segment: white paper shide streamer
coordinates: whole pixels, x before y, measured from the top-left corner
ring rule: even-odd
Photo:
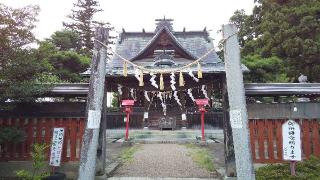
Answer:
[[[175,78],[175,74],[172,72],[170,76],[171,81],[170,79],[170,81],[172,90],[175,91],[176,89],[175,85],[176,83]]]
[[[192,100],[193,101],[195,101],[195,99],[192,94],[192,89],[188,89],[187,92],[189,96]]]
[[[139,69],[135,69],[135,74],[134,75],[139,82],[140,80],[140,73]]]
[[[123,92],[122,93],[122,88],[123,86],[119,84],[118,85],[117,89],[120,96],[121,96]]]
[[[194,81],[199,82],[199,79],[195,77],[191,69],[188,73],[190,76],[191,77],[192,77]]]
[[[155,80],[156,77],[157,76],[152,73],[150,73],[151,78],[150,79],[151,85],[158,89],[159,88]]]
[[[178,92],[176,91],[174,91],[173,96],[174,97],[176,101],[179,106],[183,106],[182,105],[180,101],[178,96]]]
[[[166,104],[165,104],[163,99],[162,92],[159,92],[158,95],[157,95],[161,102],[161,107],[162,105],[164,115],[166,115],[166,111],[167,109]]]
[[[135,94],[134,93],[134,89],[132,87],[130,90],[130,94],[133,99],[136,100]]]
[[[201,91],[202,91],[206,99],[209,99],[208,96],[206,89],[205,90],[206,86],[204,85],[202,85]]]
[[[145,98],[149,103],[150,101],[150,97],[149,99],[148,92],[146,90],[144,93]]]

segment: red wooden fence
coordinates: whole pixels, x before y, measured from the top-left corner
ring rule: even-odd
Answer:
[[[25,141],[17,144],[7,143],[1,144],[0,161],[17,160],[30,160],[30,155],[31,145],[34,143],[42,143],[51,144],[52,132],[54,127],[61,127],[65,128],[65,136],[63,148],[62,159],[63,162],[79,160],[82,137],[84,130],[84,118],[12,118],[2,119],[0,117],[0,127],[14,126],[24,131],[26,136]],[[272,163],[283,162],[282,155],[282,123],[286,120],[260,120],[249,120],[251,148],[254,162],[259,163]],[[312,155],[320,156],[320,136],[319,132],[320,128],[320,121],[315,119],[310,120],[304,119],[306,120],[296,120],[301,126],[302,156],[305,160]],[[49,153],[50,147],[48,150],[48,155]]]
[[[257,163],[272,163],[283,162],[282,155],[282,124],[285,120],[258,120],[249,120],[251,146],[253,161]],[[302,159],[308,159],[311,155],[320,156],[320,142],[319,133],[320,121],[316,119],[309,120],[306,119],[302,120],[296,120],[300,125],[301,131],[302,153]]]
[[[71,161],[75,161],[79,159],[80,149],[84,127],[84,118],[5,118],[0,118],[0,127],[8,127],[13,126],[24,131],[25,133],[25,139],[23,142],[15,144],[11,143],[5,143],[1,144],[0,159],[1,161],[16,160],[28,160],[31,158],[30,154],[31,148],[32,143],[45,143],[50,145],[52,137],[52,132],[54,127],[61,127],[65,128],[65,133],[62,157],[63,162]],[[48,153],[49,155],[50,148],[48,148]]]

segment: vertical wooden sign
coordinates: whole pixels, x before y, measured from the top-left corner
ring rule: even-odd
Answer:
[[[60,166],[61,162],[62,150],[63,146],[64,134],[64,128],[54,128],[53,132],[52,141],[51,149],[50,154],[50,160],[49,165],[55,167]]]
[[[299,124],[297,123],[293,120],[287,120],[282,126],[283,146],[283,159],[289,161],[290,161],[290,171],[292,176],[296,175],[295,169],[295,165],[296,161],[301,161],[301,141],[300,136],[301,132]]]

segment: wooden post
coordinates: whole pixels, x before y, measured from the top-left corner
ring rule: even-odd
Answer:
[[[103,98],[102,111],[102,116],[100,124],[99,138],[98,141],[97,159],[96,168],[96,175],[101,175],[101,176],[105,174],[106,162],[106,133],[107,115],[107,102],[108,96],[107,98],[107,93],[106,91]]]
[[[204,142],[207,140],[205,140],[204,125],[204,115],[205,111],[204,110],[200,110],[201,116],[201,129],[202,139],[200,139]]]
[[[125,137],[125,141],[128,141],[129,135],[129,123],[130,119],[128,118],[130,118],[129,113],[129,111],[126,111],[126,126]]]
[[[98,141],[100,125],[102,104],[104,94],[105,80],[105,70],[107,54],[107,50],[103,46],[95,41],[94,46],[93,56],[91,64],[91,74],[90,79],[87,106],[87,117],[85,131],[83,136],[80,160],[79,173],[78,180],[85,180],[94,179],[95,175],[97,148],[98,150]],[[109,30],[102,27],[97,27],[95,33],[95,39],[100,41],[104,43],[108,43],[109,34]]]
[[[244,85],[243,82],[243,76],[241,68],[240,57],[240,49],[237,34],[236,36],[237,30],[236,26],[232,24],[228,24],[223,26],[223,36],[225,40],[225,49],[224,54],[225,62],[225,66],[227,85],[229,103],[230,111],[229,109],[230,121],[232,130],[232,134],[234,142],[234,148],[236,164],[237,176],[237,180],[254,180],[255,176],[253,167],[251,154],[249,134],[248,125],[248,116],[246,106]]]

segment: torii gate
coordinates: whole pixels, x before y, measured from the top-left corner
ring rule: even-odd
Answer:
[[[255,179],[251,155],[250,143],[248,125],[248,118],[246,106],[243,79],[240,61],[240,50],[236,33],[237,30],[235,25],[228,24],[223,26],[223,34],[225,41],[225,50],[224,55],[225,59],[226,81],[227,83],[224,87],[224,107],[229,107],[230,111],[225,111],[225,123],[224,127],[225,141],[225,152],[227,176],[234,174],[238,179],[249,180]],[[87,180],[94,179],[96,172],[100,172],[104,175],[106,153],[105,152],[105,123],[101,122],[101,116],[105,115],[102,108],[102,104],[106,101],[105,88],[105,73],[107,51],[101,44],[95,41],[91,67],[91,72],[87,104],[87,116],[85,132],[84,132],[82,144],[78,180]],[[95,33],[95,39],[108,45],[109,33],[109,28],[97,27]]]

